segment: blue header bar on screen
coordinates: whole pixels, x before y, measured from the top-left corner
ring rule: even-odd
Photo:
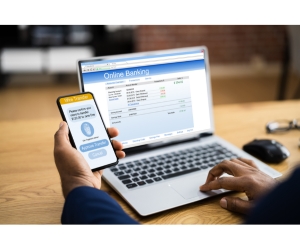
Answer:
[[[93,72],[86,74],[82,74],[84,84],[89,84],[99,82],[121,80],[131,78],[149,77],[149,76],[165,74],[181,72],[197,70],[205,68],[205,64],[203,59],[199,60],[183,62],[172,63],[156,65],[146,66],[127,68],[118,69],[103,71]]]

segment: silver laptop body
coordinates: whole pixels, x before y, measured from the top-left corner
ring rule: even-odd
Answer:
[[[174,164],[172,159],[179,158],[181,154],[192,154],[196,150],[210,147],[225,148],[236,156],[252,159],[262,171],[274,178],[281,176],[281,174],[262,162],[214,134],[213,112],[208,53],[206,46],[175,49],[108,56],[78,60],[77,67],[80,90],[93,92],[104,121],[107,127],[117,127],[121,134],[116,138],[122,142],[127,156],[119,162],[118,166],[104,170],[103,178],[138,213],[143,216],[149,215],[211,197],[228,191],[223,189],[209,192],[199,192],[199,186],[203,184],[212,165],[203,164],[203,169],[195,164],[189,168],[187,164],[189,157]],[[230,154],[222,158],[231,159]],[[161,161],[152,162],[156,159],[165,159]],[[202,159],[197,158],[200,165]],[[215,163],[221,159],[216,159]],[[133,173],[138,173],[135,177]],[[183,169],[186,164],[187,168]]]

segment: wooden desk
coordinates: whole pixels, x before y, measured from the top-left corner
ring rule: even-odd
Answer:
[[[49,119],[10,121],[0,121],[0,138],[0,224],[59,224],[64,200],[62,195],[59,176],[54,163],[53,154],[53,136],[57,129],[60,121],[59,117]],[[279,135],[268,135],[265,131],[265,125],[268,121],[276,119],[291,119],[300,117],[300,101],[285,101],[283,102],[272,102],[226,105],[215,106],[214,110],[216,130],[216,134],[229,141],[239,147],[255,138],[272,138],[284,144],[291,151],[291,156],[285,161],[278,165],[272,165],[275,169],[287,176],[300,159],[300,153],[298,147],[298,143],[300,136],[300,131],[295,130]],[[104,182],[102,188],[118,201],[127,213],[144,224],[236,224],[242,222],[243,217],[225,210],[219,206],[220,197],[213,197],[207,200],[198,202],[147,217],[140,217]],[[229,195],[245,196],[240,193],[233,193]]]

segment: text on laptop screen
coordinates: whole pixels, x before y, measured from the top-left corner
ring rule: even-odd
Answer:
[[[180,135],[186,135],[208,131],[212,127],[211,123],[209,105],[209,92],[205,68],[205,54],[203,50],[192,50],[161,54],[152,54],[141,56],[115,59],[84,61],[80,63],[83,87],[84,91],[89,91],[93,93],[100,109],[105,124],[110,127],[116,127],[119,131],[119,136],[115,138],[121,142],[125,148],[131,147],[174,138]]]

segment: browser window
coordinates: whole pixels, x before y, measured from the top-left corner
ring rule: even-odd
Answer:
[[[84,86],[84,90],[92,92],[96,99],[106,126],[111,127],[115,127],[120,131],[119,136],[115,138],[123,144],[124,148],[136,146],[153,142],[170,139],[179,135],[186,135],[197,132],[198,133],[211,129],[211,123],[209,111],[208,89],[205,68],[205,55],[203,49],[169,54],[152,55],[114,59],[99,61],[81,62],[82,81]]]

